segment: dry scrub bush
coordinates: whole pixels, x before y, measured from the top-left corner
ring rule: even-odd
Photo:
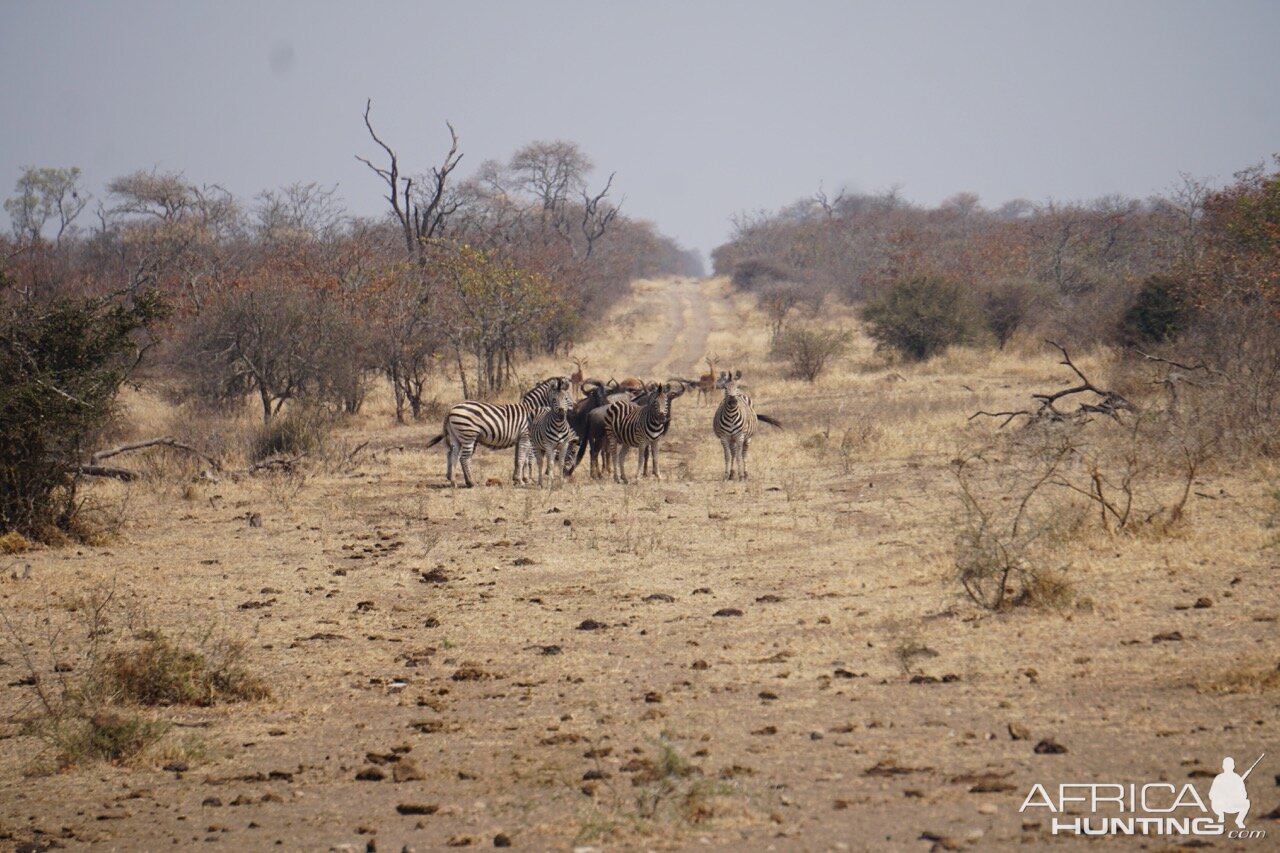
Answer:
[[[172,705],[205,705],[262,699],[270,695],[267,686],[244,666],[245,648],[234,642],[216,642],[207,635],[195,650],[152,631],[131,631],[128,626],[140,620],[138,614],[125,614],[115,602],[115,588],[96,587],[83,596],[58,607],[52,601],[23,621],[10,610],[0,608],[7,644],[27,673],[20,683],[30,688],[32,700],[16,715],[23,733],[39,738],[52,750],[55,763],[60,768],[94,760],[123,761],[133,759],[161,740],[169,728],[164,720],[138,709]],[[124,629],[117,638],[116,620],[123,615]]]
[[[954,558],[959,581],[972,601],[994,610],[1020,603],[1063,601],[1071,594],[1061,574],[1042,569],[1053,558],[1051,545],[1076,528],[1094,525],[1108,535],[1167,532],[1182,520],[1195,481],[1220,450],[1222,434],[1215,420],[1163,403],[1158,394],[1139,397],[1143,384],[1130,380],[1122,386],[1137,402],[1115,391],[1097,387],[1073,364],[1065,349],[1058,347],[1080,383],[1057,392],[1033,395],[1039,407],[1020,411],[975,413],[1004,419],[985,445],[952,464],[959,486],[961,519]],[[1066,400],[1079,400],[1078,394],[1092,394],[1072,412],[1059,407]]]
[[[984,608],[997,611],[1020,605],[1065,607],[1073,596],[1065,577],[1065,567],[1046,565],[1053,560],[1053,547],[1069,535],[1081,513],[1078,503],[1057,493],[1048,485],[1065,461],[1063,457],[1052,454],[1038,457],[1020,456],[1010,459],[1001,458],[995,445],[953,460],[952,469],[959,487],[960,509],[954,552],[955,575],[971,601]]]
[[[257,462],[276,456],[289,456],[296,457],[317,453],[325,447],[333,422],[333,415],[316,406],[299,405],[288,409],[280,416],[264,424],[252,435],[249,456],[252,461]]]
[[[830,362],[846,354],[852,341],[852,334],[845,329],[813,328],[789,328],[780,334],[773,345],[772,356],[788,362],[791,376],[813,383],[826,369]]]
[[[1229,298],[1198,314],[1188,329],[1170,344],[1147,350],[1136,347],[1131,358],[1120,366],[1120,381],[1161,391],[1165,406],[1177,420],[1218,436],[1223,456],[1243,460],[1258,455],[1271,457],[1280,453],[1280,320],[1272,309],[1253,300]]]
[[[624,828],[647,836],[662,826],[677,830],[706,823],[726,813],[727,798],[739,792],[732,780],[706,777],[702,769],[684,755],[669,733],[663,732],[654,743],[654,756],[634,757],[621,769],[630,779],[630,791],[621,788],[601,771],[601,783],[606,789],[598,793],[591,812],[582,819],[576,841],[605,840],[618,835]],[[597,759],[597,770],[603,770]]]

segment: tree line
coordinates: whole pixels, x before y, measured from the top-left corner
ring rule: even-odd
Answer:
[[[812,380],[823,361],[847,344],[848,332],[800,320],[806,312],[816,317],[825,299],[842,299],[857,305],[868,334],[896,358],[925,361],[954,344],[999,347],[1020,336],[1040,347],[1046,339],[1059,349],[1101,346],[1113,349],[1115,381],[1165,394],[1162,419],[1147,411],[1148,421],[1175,425],[1174,434],[1196,436],[1194,444],[1236,460],[1280,454],[1280,156],[1243,170],[1220,188],[1186,177],[1168,193],[1142,201],[1112,196],[1081,204],[1011,202],[989,211],[971,194],[958,195],[932,209],[906,203],[895,191],[875,196],[819,193],[776,212],[738,217],[732,239],[712,253],[716,272],[731,276],[736,287],[755,293],[772,322],[776,354],[790,361],[797,375]]]
[[[1222,189],[1186,176],[1167,193],[1143,200],[1112,196],[1075,203],[1014,201],[986,210],[973,193],[959,193],[933,208],[909,204],[896,190],[876,195],[818,192],[778,211],[737,216],[731,239],[712,253],[716,273],[732,276],[735,286],[760,293],[762,306],[775,318],[775,339],[786,318],[829,297],[866,305],[869,328],[887,347],[911,358],[926,358],[952,342],[988,340],[1001,348],[1022,329],[1072,345],[1164,341],[1208,304],[1226,298],[1272,304],[1276,289],[1276,173],[1262,164],[1243,170]]]
[[[240,199],[218,184],[195,183],[179,172],[138,171],[108,181],[101,199],[90,196],[79,167],[25,167],[5,203],[12,233],[0,236],[0,427],[5,447],[0,469],[0,531],[67,521],[74,506],[74,482],[97,432],[108,422],[119,384],[147,371],[188,399],[235,407],[251,398],[268,424],[293,402],[335,411],[358,412],[372,383],[383,376],[394,390],[398,419],[423,416],[429,377],[451,375],[465,398],[496,394],[517,379],[520,363],[538,353],[564,353],[640,276],[701,273],[701,259],[645,221],[627,216],[615,199],[616,175],[596,180],[592,159],[572,141],[530,142],[505,161],[485,162],[460,179],[461,144],[450,126],[448,150],[434,168],[406,162],[379,136],[368,105],[364,115],[370,149],[358,155],[385,190],[385,216],[352,216],[332,185],[299,182]]]

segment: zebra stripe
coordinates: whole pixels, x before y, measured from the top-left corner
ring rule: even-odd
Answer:
[[[607,443],[613,455],[613,478],[615,482],[627,482],[625,474],[625,460],[629,449],[649,450],[653,463],[654,477],[659,479],[657,459],[657,443],[669,430],[671,415],[671,401],[685,392],[685,385],[674,382],[659,386],[652,386],[653,397],[644,407],[623,398],[611,402],[605,412],[604,421]]]

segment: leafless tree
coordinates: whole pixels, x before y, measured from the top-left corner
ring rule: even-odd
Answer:
[[[364,121],[371,138],[386,154],[389,164],[385,167],[377,166],[369,160],[357,155],[357,159],[368,167],[384,181],[387,187],[386,197],[403,232],[407,252],[421,264],[426,262],[424,242],[441,234],[449,217],[458,209],[458,201],[450,197],[448,190],[449,177],[459,164],[463,155],[458,152],[458,136],[452,125],[446,121],[451,137],[451,145],[440,166],[433,168],[430,175],[419,180],[402,174],[398,154],[376,134],[370,119],[371,98],[364,112]]]
[[[256,195],[254,211],[258,233],[264,239],[270,241],[299,238],[323,240],[331,238],[338,233],[347,217],[335,186],[325,187],[316,183],[296,182],[276,190],[267,190]]]

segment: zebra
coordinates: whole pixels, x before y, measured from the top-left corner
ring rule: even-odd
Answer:
[[[686,387],[681,381],[650,385],[651,400],[642,406],[625,399],[616,400],[610,403],[604,414],[604,422],[608,448],[613,456],[612,472],[614,481],[626,483],[625,466],[627,451],[633,447],[638,448],[642,459],[645,449],[651,453],[654,477],[660,480],[657,462],[657,441],[665,435],[670,426],[671,412],[671,401],[685,392]]]
[[[594,480],[600,478],[603,473],[611,470],[610,455],[605,427],[605,416],[611,403],[617,400],[625,400],[640,406],[646,405],[653,391],[642,388],[635,393],[619,390],[622,386],[610,379],[612,384],[587,399],[591,401],[580,421],[579,442],[571,470],[575,470],[589,448],[591,452],[590,475]]]
[[[551,377],[540,382],[524,394],[518,404],[492,404],[468,401],[453,406],[445,417],[442,433],[429,441],[425,447],[431,447],[443,440],[448,439],[447,478],[450,485],[455,485],[453,469],[456,462],[460,465],[466,488],[473,486],[469,462],[477,444],[496,449],[515,447],[515,462],[513,470],[513,483],[521,485],[525,460],[532,451],[530,436],[530,422],[540,408],[571,407],[573,403],[569,393],[570,383],[567,377]]]
[[[731,375],[726,371],[721,373],[714,387],[723,388],[725,393],[712,419],[713,432],[722,444],[725,464],[725,480],[734,480],[735,470],[739,479],[744,480],[748,479],[746,460],[750,442],[755,433],[757,419],[781,429],[781,424],[774,418],[756,413],[750,396],[737,384],[743,373],[739,370]]]
[[[571,441],[576,435],[570,424],[569,415],[574,405],[569,395],[563,394],[556,398],[551,407],[540,408],[531,419],[529,431],[532,454],[525,457],[525,471],[535,458],[538,468],[538,486],[543,486],[544,468],[548,468],[553,480],[557,469],[563,479]]]

